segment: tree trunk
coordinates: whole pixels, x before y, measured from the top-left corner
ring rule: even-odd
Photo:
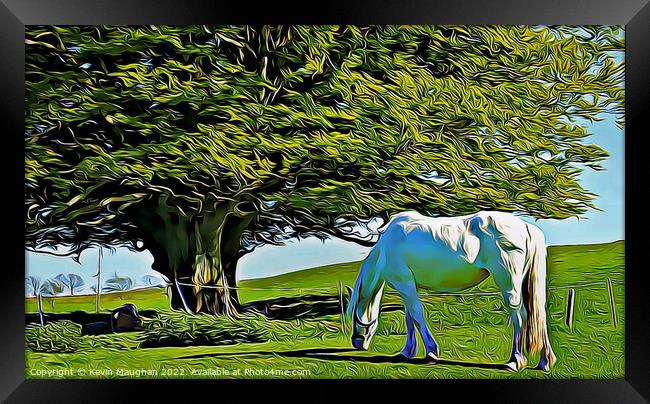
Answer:
[[[201,267],[205,274],[215,278],[208,280],[193,269],[195,275],[191,278],[185,277],[179,279],[169,288],[171,295],[170,303],[172,308],[193,313],[223,314],[235,317],[239,314],[241,308],[235,282],[234,283],[236,262],[231,262],[225,265],[225,270],[214,264],[214,260],[210,260],[213,264]],[[197,256],[197,261],[206,260],[205,256]]]
[[[218,314],[223,314],[227,316],[234,317],[238,315],[239,304],[238,303],[236,289],[231,289],[237,286],[230,283],[225,273],[226,265],[222,262],[221,258],[211,256],[208,252],[196,256],[194,268],[194,275],[192,279],[194,286],[193,290],[196,302],[196,312],[202,312]]]
[[[143,231],[144,244],[154,257],[153,269],[165,275],[175,283],[171,288],[171,307],[195,313],[206,313],[236,317],[240,308],[235,281],[236,263],[240,255],[242,233],[251,222],[252,216],[246,217],[236,216],[233,211],[234,204],[229,203],[199,215],[187,216],[166,205],[160,206],[150,214],[142,213],[139,226]]]

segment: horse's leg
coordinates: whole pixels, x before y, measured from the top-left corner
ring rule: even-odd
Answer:
[[[513,344],[511,356],[506,366],[511,370],[516,371],[526,366],[527,362],[524,351],[523,346],[524,339],[523,332],[527,319],[527,313],[523,303],[522,292],[522,282],[513,280],[513,276],[510,275],[510,272],[505,265],[496,265],[492,272],[496,283],[502,291],[505,305],[508,307],[510,319],[513,325]]]
[[[511,370],[516,371],[523,368],[527,365],[527,360],[524,353],[523,344],[524,339],[522,330],[525,325],[527,313],[525,308],[522,304],[516,307],[510,306],[509,305],[510,317],[514,329],[513,334],[513,345],[511,357],[506,366]]]
[[[550,341],[547,340],[541,350],[540,355],[540,361],[536,369],[544,370],[545,371],[549,371],[551,366],[557,361],[556,357],[550,345]]]
[[[410,312],[414,323],[422,338],[426,351],[426,356],[432,360],[437,361],[439,354],[439,348],[429,329],[424,315],[423,306],[418,295],[414,279],[404,282],[400,282],[393,285],[403,299],[407,312]]]
[[[414,324],[413,319],[408,309],[405,309],[405,318],[407,330],[407,335],[406,344],[400,353],[403,356],[408,359],[413,358],[417,353],[417,349],[418,345],[417,342],[417,338]]]

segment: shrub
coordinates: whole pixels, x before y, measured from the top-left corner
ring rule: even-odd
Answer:
[[[317,339],[322,339],[335,336],[341,332],[340,326],[332,321],[328,321],[324,319],[320,319],[312,321],[301,319],[287,321],[283,320],[267,320],[266,325],[269,329],[269,333],[272,340],[279,341],[297,341]]]
[[[315,322],[309,322],[302,320],[285,321],[281,320],[269,320],[265,315],[254,313],[246,313],[237,318],[232,318],[202,314],[188,314],[183,312],[176,311],[169,313],[159,314],[157,318],[143,319],[143,326],[146,330],[142,332],[140,346],[144,348],[153,347],[174,346],[224,345],[242,342],[265,342],[270,340],[283,341],[292,341],[315,338],[321,338],[328,334],[335,334],[339,332],[335,325],[323,321]]]
[[[232,344],[240,342],[262,342],[270,339],[269,327],[265,324],[267,320],[264,316],[253,314],[247,314],[235,319],[222,316],[216,316],[204,314],[189,314],[182,312],[173,312],[158,315],[155,319],[143,319],[143,326],[145,330],[142,334],[141,347],[174,346],[205,345],[219,345]]]
[[[65,353],[77,351],[80,345],[81,337],[81,326],[69,320],[55,321],[42,326],[38,325],[29,325],[26,327],[25,334],[26,347],[35,352]]]
[[[139,342],[138,336],[133,333],[111,333],[113,334],[99,335],[89,335],[83,336],[80,345],[79,350],[83,350],[94,351],[98,349],[121,350],[125,350],[136,349]]]

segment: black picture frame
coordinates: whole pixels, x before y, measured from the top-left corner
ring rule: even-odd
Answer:
[[[320,4],[303,2],[274,1],[258,5],[245,1],[169,0],[123,1],[97,0],[0,0],[0,40],[2,47],[0,66],[0,111],[2,117],[3,158],[5,218],[14,219],[5,228],[0,344],[0,399],[10,402],[104,402],[169,399],[173,395],[193,397],[198,392],[205,393],[213,400],[225,398],[224,391],[238,394],[236,399],[248,401],[253,394],[268,398],[275,393],[284,398],[328,397],[332,400],[344,400],[348,392],[363,393],[364,401],[385,391],[406,392],[405,398],[420,392],[428,400],[443,401],[442,392],[458,399],[504,402],[650,402],[650,381],[648,346],[650,305],[646,296],[647,269],[641,260],[646,237],[644,229],[643,164],[648,158],[642,143],[648,106],[650,63],[648,40],[650,36],[650,6],[647,0],[509,0],[488,2],[484,0],[431,1],[358,1],[353,4],[337,1]],[[23,241],[24,184],[23,135],[24,100],[24,26],[29,25],[86,24],[170,24],[183,25],[196,23],[237,24],[271,23],[302,24],[328,23],[351,24],[608,24],[626,25],[626,108],[625,189],[633,190],[625,200],[626,278],[626,352],[625,378],[618,380],[465,380],[371,381],[355,380],[345,381],[346,394],[339,393],[332,380],[308,381],[254,381],[260,388],[250,388],[239,380],[216,381],[142,380],[24,380],[24,267],[25,257]]]

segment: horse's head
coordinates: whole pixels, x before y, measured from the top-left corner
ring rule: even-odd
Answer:
[[[371,340],[376,332],[378,323],[376,318],[373,319],[366,323],[354,316],[353,325],[353,332],[351,341],[354,348],[357,349],[367,350],[369,346]]]
[[[354,348],[359,349],[367,350],[371,341],[377,330],[379,314],[380,302],[382,294],[383,285],[372,298],[367,299],[361,298],[353,292],[351,288],[347,287],[351,297],[348,303],[346,313],[347,317],[351,319],[352,325],[352,334],[351,341]]]

